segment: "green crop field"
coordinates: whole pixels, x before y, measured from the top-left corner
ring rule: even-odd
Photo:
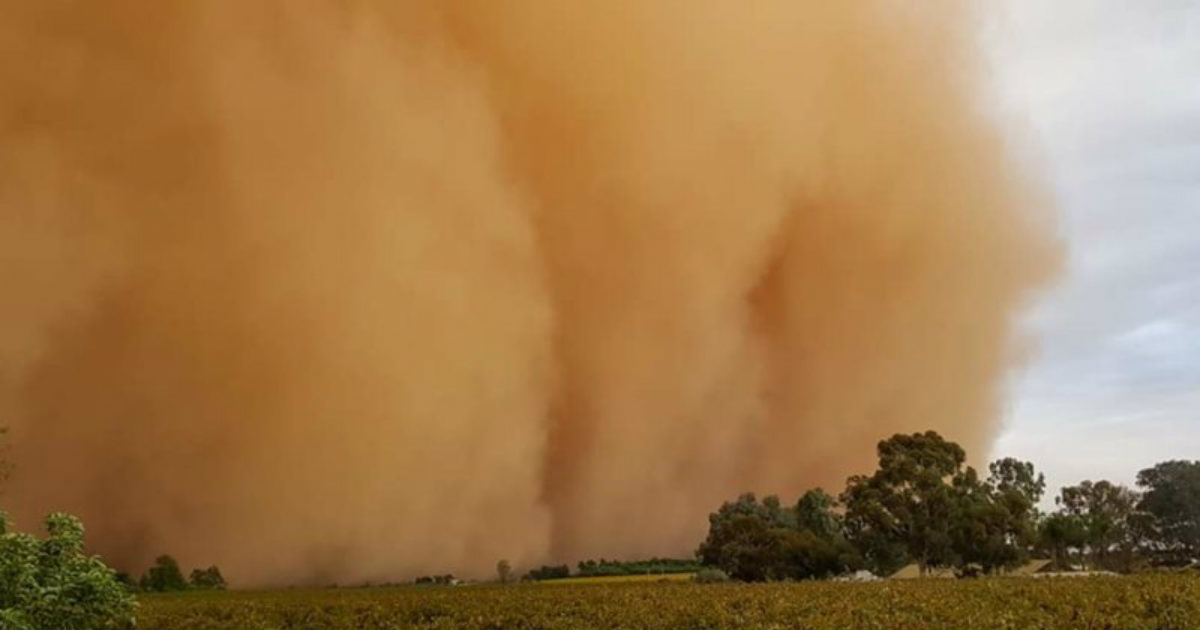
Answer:
[[[439,629],[724,628],[770,629],[774,628],[983,629],[1163,629],[1194,630],[1200,627],[1200,579],[1193,575],[1149,575],[1145,576],[1042,579],[916,580],[904,582],[731,584],[701,585],[677,581],[655,581],[496,586],[370,588],[152,595],[142,596],[137,626],[159,630],[435,628]]]

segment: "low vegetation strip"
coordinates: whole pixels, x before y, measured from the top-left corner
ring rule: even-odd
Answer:
[[[669,582],[691,581],[696,573],[667,573],[665,574],[619,575],[581,576],[544,580],[539,584],[556,585],[587,584],[611,584],[637,582]]]
[[[896,630],[910,628],[958,630],[1047,628],[1064,629],[1200,629],[1200,579],[1192,574],[1033,580],[1017,578],[856,583],[822,582],[702,585],[676,582],[581,584],[549,587],[535,584],[455,587],[410,587],[148,595],[142,598],[138,626],[157,630],[418,628],[423,629],[533,629],[576,628],[719,629],[848,628]]]

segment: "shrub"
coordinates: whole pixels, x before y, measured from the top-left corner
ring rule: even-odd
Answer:
[[[693,578],[695,582],[704,584],[713,583],[721,583],[730,581],[729,576],[723,571],[719,569],[707,568],[698,571]]]
[[[45,519],[47,538],[40,540],[29,534],[7,531],[7,517],[0,512],[0,630],[72,629],[113,630],[134,627],[135,599],[117,579],[115,573],[98,558],[83,554],[83,526],[75,517],[60,513],[52,514]]]

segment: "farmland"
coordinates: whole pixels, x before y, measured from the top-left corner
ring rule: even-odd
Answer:
[[[457,587],[402,587],[214,593],[193,592],[142,596],[137,626],[160,630],[349,628],[508,629],[563,628],[880,628],[965,628],[1192,629],[1200,627],[1200,579],[1194,575],[1144,575],[1140,576],[1043,579],[918,580],[899,582],[853,583],[823,582],[701,585],[677,581],[488,585]]]

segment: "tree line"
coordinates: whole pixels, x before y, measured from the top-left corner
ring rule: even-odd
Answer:
[[[573,577],[591,577],[693,573],[702,567],[696,559],[661,558],[654,557],[646,560],[625,561],[600,559],[596,560],[589,559],[578,562],[574,574],[568,564],[546,565],[529,570],[521,579],[529,581],[535,581]],[[498,574],[501,582],[507,582],[506,575],[498,566]]]
[[[1045,478],[1028,462],[1007,458],[990,463],[985,477],[966,464],[966,453],[960,446],[931,431],[909,435],[898,434],[877,444],[878,466],[874,474],[852,476],[837,498],[820,489],[807,490],[794,505],[784,505],[776,495],[760,499],[749,493],[723,504],[709,516],[709,533],[696,552],[701,563],[744,581],[827,578],[865,569],[883,577],[913,562],[922,573],[949,568],[958,575],[993,574],[1016,568],[1035,556],[1051,559],[1058,570],[1099,569],[1128,572],[1147,567],[1188,565],[1200,558],[1200,461],[1166,461],[1138,473],[1136,490],[1106,481],[1087,481],[1061,489],[1053,511],[1044,514],[1038,507],[1045,490]]]
[[[178,563],[172,556],[164,554],[157,557],[153,565],[146,570],[136,583],[129,574],[120,572],[116,574],[117,579],[129,589],[153,592],[163,592],[189,590],[225,590],[227,583],[216,564],[203,569],[199,568],[193,569],[186,580]]]

